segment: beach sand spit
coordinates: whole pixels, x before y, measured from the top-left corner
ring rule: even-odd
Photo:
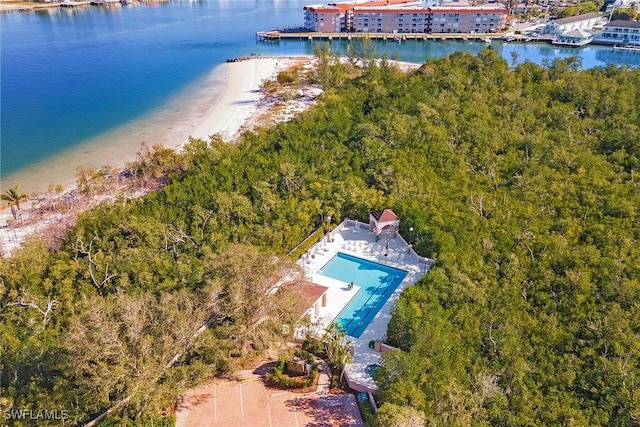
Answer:
[[[144,143],[159,144],[179,151],[191,137],[208,140],[211,135],[218,134],[225,140],[232,142],[244,131],[269,122],[263,118],[271,115],[271,122],[288,120],[314,103],[319,92],[316,87],[301,90],[298,96],[286,103],[275,97],[268,97],[261,89],[264,81],[276,79],[278,73],[296,65],[310,67],[313,56],[284,57],[258,57],[222,64],[179,97],[145,119],[132,123],[55,157],[3,179],[2,192],[17,185],[31,197],[21,205],[22,218],[14,219],[8,206],[4,202],[0,214],[0,254],[7,256],[30,235],[45,234],[49,236],[62,236],[65,230],[74,224],[78,214],[106,200],[114,200],[124,190],[126,198],[143,195],[146,189],[134,188],[126,184],[111,186],[107,194],[98,192],[90,196],[82,195],[76,188],[75,180],[78,167],[89,166],[94,168],[113,167],[117,171],[136,158]],[[53,213],[42,207],[51,203],[66,206]],[[62,183],[63,191],[46,193],[50,187]],[[269,114],[277,105],[279,114]]]

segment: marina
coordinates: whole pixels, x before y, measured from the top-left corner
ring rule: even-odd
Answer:
[[[423,33],[352,33],[342,32],[338,33],[316,32],[305,31],[297,32],[289,32],[274,30],[270,31],[260,31],[256,32],[256,37],[261,41],[296,40],[350,40],[367,38],[373,40],[385,41],[410,40],[434,40],[438,41],[453,40],[468,40],[473,39],[491,43],[491,40],[502,38],[503,34],[474,34],[452,33],[435,33],[431,34]]]
[[[372,40],[383,41],[399,41],[414,40],[423,41],[432,40],[437,41],[456,40],[461,41],[476,40],[491,43],[492,39],[504,39],[504,34],[497,33],[477,34],[455,33],[368,33],[346,32],[312,32],[306,31],[294,32],[286,31],[272,30],[270,31],[260,31],[256,32],[256,38],[261,41],[298,40],[302,41],[327,40],[350,40],[367,38]]]
[[[308,41],[348,41],[366,38],[372,40],[385,42],[390,41],[400,42],[405,41],[476,41],[489,44],[497,40],[508,43],[518,43],[525,44],[534,43],[553,44],[569,46],[584,46],[588,44],[583,42],[577,43],[564,43],[558,40],[554,36],[537,34],[531,35],[507,33],[372,33],[350,32],[311,32],[300,29],[296,31],[290,30],[280,30],[260,31],[256,32],[256,40],[263,42],[277,42],[283,40]]]

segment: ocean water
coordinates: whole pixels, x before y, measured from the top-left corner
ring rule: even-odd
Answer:
[[[164,3],[105,7],[90,6],[72,9],[49,9],[31,13],[0,14],[0,190],[26,182],[26,189],[41,189],[71,177],[78,166],[103,158],[102,149],[117,157],[118,150],[134,150],[144,141],[150,143],[166,141],[167,133],[179,134],[181,124],[191,112],[196,98],[201,106],[215,99],[227,78],[215,68],[229,58],[253,54],[311,54],[315,46],[307,41],[258,42],[255,36],[256,31],[300,24],[303,19],[302,6],[309,1],[289,0],[211,0],[207,1],[172,1]],[[603,47],[577,49],[553,47],[549,45],[525,45],[492,43],[509,62],[514,51],[518,54],[518,61],[530,60],[539,63],[546,60],[580,54],[584,68],[612,63],[640,66],[640,55],[633,55]],[[457,51],[477,52],[486,46],[482,43],[408,41],[403,43],[379,42],[376,49],[391,56],[399,55],[402,60],[419,63]],[[347,43],[334,41],[332,49],[345,52]]]

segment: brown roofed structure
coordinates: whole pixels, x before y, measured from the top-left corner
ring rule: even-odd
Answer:
[[[281,286],[281,290],[292,296],[296,311],[301,318],[325,293],[328,289],[327,287],[311,282],[303,280],[298,280],[286,283]]]
[[[396,5],[411,4],[415,3],[415,0],[381,0],[379,1],[372,1],[363,3],[345,2],[342,3],[338,2],[333,2],[326,5],[307,5],[302,8],[305,10],[320,12],[344,12],[349,11],[357,7],[388,7]]]
[[[399,218],[391,209],[386,209],[381,211],[374,211],[370,212],[369,225],[369,230],[379,237],[384,232],[386,236],[395,238],[399,228]]]
[[[395,221],[399,219],[399,218],[393,211],[389,209],[385,209],[385,210],[371,212],[371,214],[378,222]]]

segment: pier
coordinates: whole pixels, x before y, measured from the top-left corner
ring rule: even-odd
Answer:
[[[504,35],[499,33],[482,34],[478,33],[471,34],[465,33],[366,33],[344,32],[284,32],[273,30],[269,31],[256,32],[256,37],[261,41],[278,41],[283,39],[294,40],[306,40],[310,41],[317,40],[348,40],[366,38],[374,40],[391,41],[401,42],[407,40],[433,40],[437,41],[442,40],[476,40],[481,41],[502,39]]]
[[[509,42],[513,41],[515,42],[526,43],[530,42],[537,43],[551,43],[556,38],[552,35],[531,35],[516,34],[508,36],[505,40]]]
[[[65,0],[65,1],[58,3],[59,7],[71,8],[76,7],[89,5],[92,3],[88,0],[83,0],[77,1]]]

